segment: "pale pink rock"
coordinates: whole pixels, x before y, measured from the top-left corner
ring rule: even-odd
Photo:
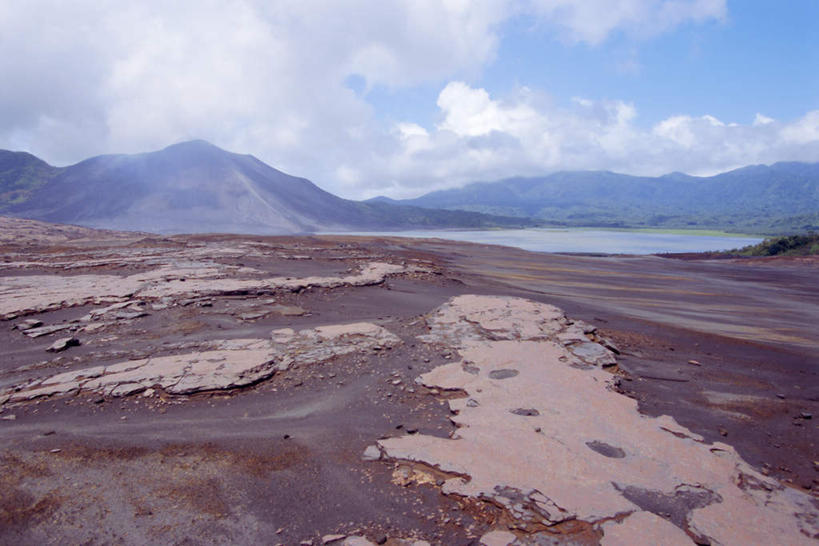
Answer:
[[[375,346],[390,347],[400,344],[402,340],[382,327],[368,322],[323,326],[298,332],[288,329],[274,331],[270,340],[260,339],[239,339],[211,341],[198,352],[141,359],[65,372],[29,384],[12,387],[7,394],[11,403],[77,391],[95,392],[110,396],[124,396],[159,387],[172,394],[189,394],[202,391],[227,389],[247,386],[268,378],[278,371],[286,370],[293,363],[305,365],[316,364],[334,357],[357,352],[368,352]]]
[[[110,303],[115,305],[94,311],[85,317],[86,322],[110,312],[134,303],[131,298],[159,299],[165,297],[224,294],[251,291],[296,290],[313,287],[363,286],[381,283],[389,275],[416,270],[402,265],[376,262],[365,265],[358,273],[335,277],[286,278],[282,277],[241,279],[235,277],[241,273],[254,273],[255,270],[217,264],[191,262],[187,266],[163,265],[153,270],[123,277],[112,275],[75,275],[71,276],[39,275],[0,278],[0,318],[13,318],[22,314],[90,304]]]
[[[334,357],[352,353],[368,351],[375,347],[392,347],[400,344],[402,340],[384,328],[374,324],[362,323],[322,326],[297,332],[290,328],[281,329],[273,331],[271,335],[274,349],[282,358],[288,357],[295,363],[309,364],[324,361]]]
[[[501,530],[493,530],[483,535],[480,540],[480,544],[483,546],[510,546],[517,538],[512,532]]]
[[[600,542],[600,546],[651,546],[655,545],[672,546],[691,546],[695,543],[685,532],[666,520],[652,513],[641,511],[628,516],[620,523],[612,520],[601,525],[604,535]]]
[[[343,542],[342,541],[343,546],[372,546],[376,544],[370,541],[362,536],[352,536],[345,538]]]
[[[517,520],[549,524],[572,518],[593,522],[640,510],[624,492],[698,496],[705,500],[688,515],[692,530],[716,544],[812,544],[809,535],[817,534],[817,512],[809,497],[760,474],[741,459],[731,446],[720,443],[709,445],[667,416],[652,418],[639,414],[636,402],[610,389],[614,377],[600,368],[587,366],[555,337],[566,326],[561,312],[552,306],[511,298],[464,296],[454,298],[429,317],[431,332],[424,338],[457,349],[465,361],[445,364],[418,378],[429,388],[466,391],[467,397],[448,400],[458,427],[451,439],[422,435],[410,435],[378,441],[387,458],[421,462],[471,479],[452,478],[443,483],[443,493],[485,499],[506,507]],[[611,533],[632,533],[632,524]]]

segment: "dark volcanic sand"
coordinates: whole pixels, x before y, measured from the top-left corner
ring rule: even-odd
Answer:
[[[4,409],[0,423],[0,543],[296,543],[333,533],[422,538],[434,543],[468,544],[502,517],[500,509],[457,502],[432,485],[398,486],[392,482],[393,462],[362,462],[361,453],[378,439],[412,430],[445,436],[453,429],[445,399],[413,384],[416,376],[449,360],[414,337],[426,330],[419,318],[456,294],[518,295],[559,306],[570,316],[595,324],[620,347],[621,391],[639,400],[641,411],[651,415],[668,414],[707,440],[731,443],[750,464],[799,488],[817,488],[819,388],[815,326],[819,321],[817,261],[679,260],[654,257],[587,257],[540,254],[507,248],[429,240],[341,237],[138,237],[110,240],[81,239],[52,245],[32,238],[6,241],[0,253],[4,262],[38,261],[27,269],[0,266],[0,276],[91,273],[125,275],[151,268],[139,263],[111,262],[68,272],[48,267],[69,252],[73,261],[107,248],[112,257],[124,250],[254,242],[276,248],[269,255],[213,258],[220,263],[252,267],[276,276],[330,275],[363,261],[424,262],[432,272],[391,278],[377,286],[306,290],[299,293],[213,297],[211,307],[176,306],[82,336],[83,345],[55,355],[44,351],[62,332],[31,339],[10,328],[17,320],[0,323],[0,387],[66,370],[174,351],[173,344],[245,337],[267,337],[272,329],[362,321],[383,325],[403,339],[403,345],[362,357],[351,355],[310,367],[296,367],[251,387],[196,395],[110,398],[91,394],[43,400]],[[307,316],[272,315],[256,320],[239,320],[261,298],[305,309]],[[49,324],[78,318],[97,306],[92,305],[29,315]],[[556,530],[593,543],[582,527]]]

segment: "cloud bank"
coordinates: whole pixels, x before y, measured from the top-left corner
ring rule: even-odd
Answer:
[[[554,105],[545,90],[522,87],[501,98],[470,84],[496,57],[505,21],[525,16],[566,41],[594,47],[619,32],[641,41],[681,25],[725,19],[725,0],[517,0],[403,0],[328,2],[319,0],[134,2],[101,0],[66,2],[36,0],[0,4],[0,148],[27,150],[60,165],[101,153],[147,151],[190,138],[204,138],[228,149],[253,154],[282,170],[308,177],[329,190],[354,199],[382,194],[403,197],[471,181],[565,169],[604,169],[655,174],[670,171],[711,172],[749,163],[819,158],[819,112],[808,112],[798,120],[772,120],[762,113],[744,125],[725,123],[712,116],[674,115],[649,128],[637,124],[639,107],[624,97],[595,102],[579,97],[567,105]],[[407,89],[420,85],[436,85],[440,90],[436,103],[421,106],[437,113],[437,123],[424,127],[415,119],[389,121],[367,101],[368,88]],[[363,90],[355,91],[346,84],[352,76],[363,82]]]

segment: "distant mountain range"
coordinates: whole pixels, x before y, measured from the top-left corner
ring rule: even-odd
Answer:
[[[679,173],[655,177],[639,177],[603,171],[558,172],[547,176],[474,183],[462,188],[433,192],[417,198],[398,201],[382,197],[363,202],[345,200],[321,189],[307,179],[291,176],[271,167],[252,156],[228,152],[199,139],[177,144],[155,152],[131,155],[103,155],[63,168],[54,167],[28,153],[0,151],[0,215],[101,228],[169,233],[233,232],[238,233],[280,234],[322,231],[369,231],[419,229],[565,226],[721,229],[738,232],[778,234],[819,230],[819,163],[779,163],[769,166],[751,166],[709,177],[695,177]]]
[[[723,229],[730,231],[772,234],[819,230],[819,163],[790,162],[746,167],[709,177],[693,177],[679,172],[657,177],[639,177],[604,171],[558,172],[547,176],[527,178],[511,178],[495,182],[472,183],[462,188],[432,192],[417,198],[398,201],[381,197],[370,201],[438,209],[459,210],[533,218],[548,225],[577,226]]]
[[[320,189],[309,180],[288,175],[269,166],[252,156],[232,153],[200,140],[177,144],[156,152],[132,155],[103,155],[63,168],[54,167],[28,153],[0,151],[0,214],[53,222],[101,228],[169,233],[218,232],[280,234],[338,230],[396,230],[400,229],[518,227],[533,225],[529,219],[495,217],[473,212],[432,210],[416,207],[345,200]]]

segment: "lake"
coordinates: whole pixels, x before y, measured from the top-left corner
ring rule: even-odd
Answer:
[[[500,230],[423,230],[386,232],[363,232],[345,233],[349,235],[378,235],[420,238],[437,238],[516,247],[531,251],[548,252],[597,253],[614,254],[648,254],[672,252],[695,252],[729,250],[761,242],[761,237],[704,234],[696,232],[657,232],[633,230],[612,230],[579,228],[569,229],[538,229]]]

